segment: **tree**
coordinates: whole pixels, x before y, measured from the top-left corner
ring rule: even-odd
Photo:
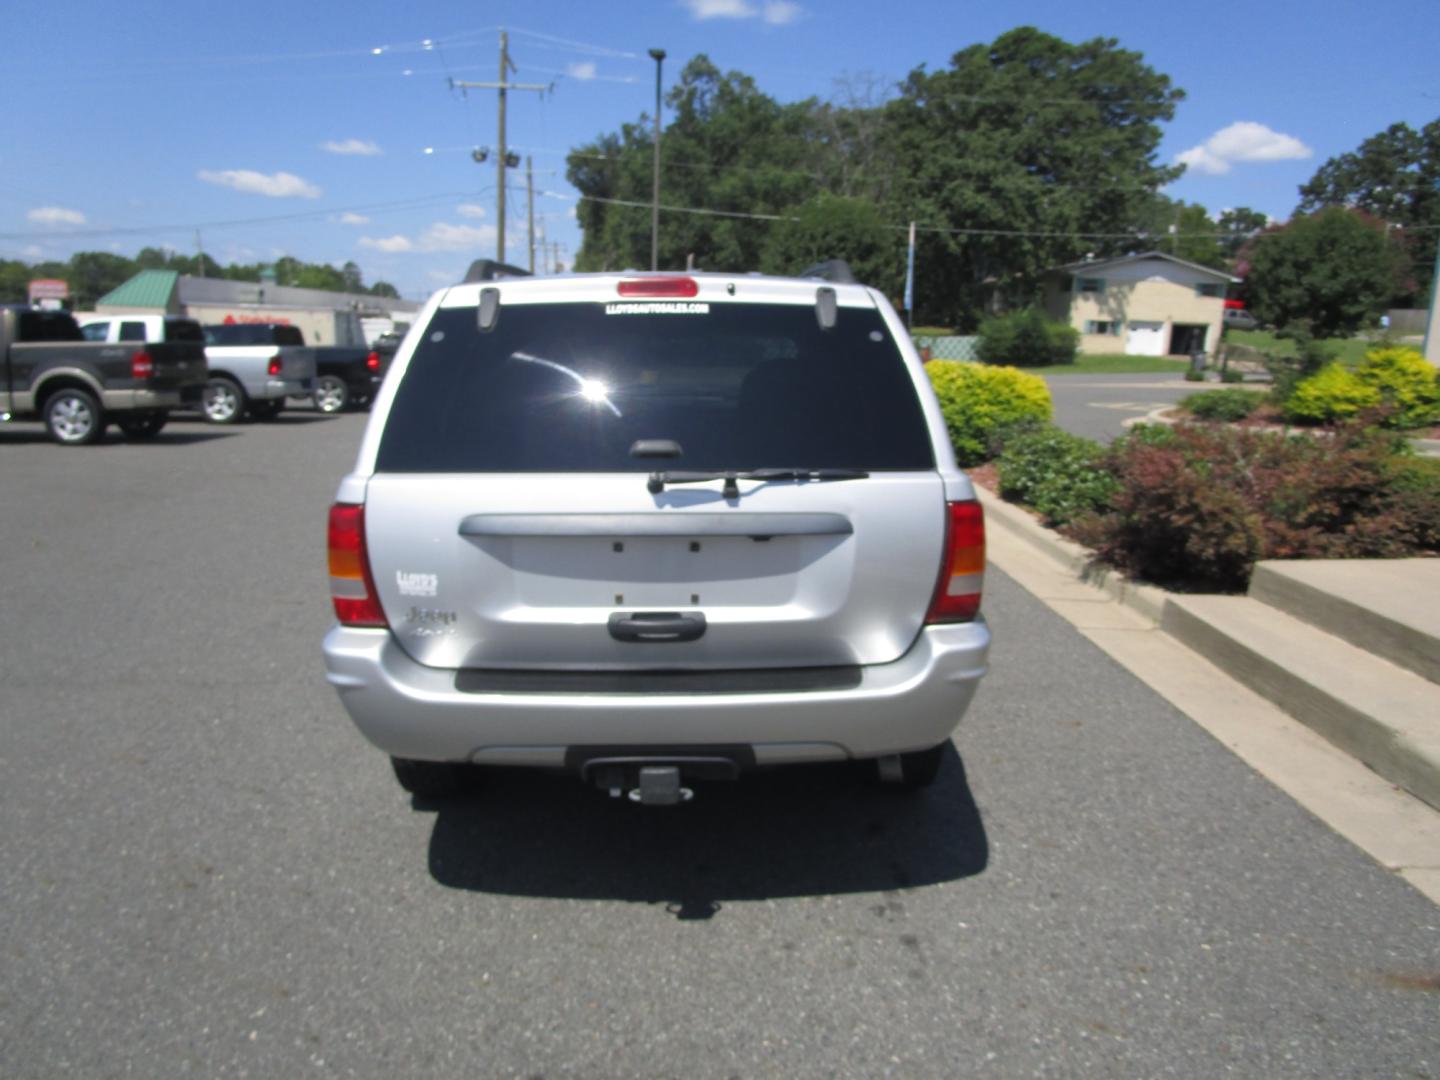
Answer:
[[[1218,242],[1226,258],[1233,261],[1248,242],[1266,228],[1269,223],[1269,216],[1246,206],[1224,210],[1217,221],[1218,231],[1223,234]]]
[[[1317,338],[1351,335],[1364,326],[1374,324],[1392,296],[1405,267],[1405,252],[1388,236],[1383,222],[1360,212],[1331,207],[1308,216],[1298,216],[1284,227],[1261,234],[1243,254],[1248,264],[1246,283],[1249,305],[1257,317],[1285,329],[1305,331]]]
[[[1158,194],[1142,211],[1136,226],[1149,237],[1145,242],[1148,247],[1194,263],[1218,269],[1227,268],[1228,259],[1216,235],[1220,229],[1201,204],[1190,204]]]
[[[1365,140],[1356,151],[1333,157],[1320,167],[1309,182],[1301,186],[1299,211],[1307,213],[1326,207],[1353,207],[1400,228],[1415,273],[1412,280],[1400,286],[1404,295],[1395,299],[1425,305],[1428,301],[1436,244],[1440,231],[1440,118],[1418,131],[1401,122]]]
[[[67,273],[74,309],[79,310],[91,309],[103,295],[115,289],[134,276],[137,269],[136,263],[131,259],[108,252],[79,252],[71,257]]]
[[[890,155],[894,163],[899,210],[923,222],[955,231],[927,234],[917,261],[927,270],[917,293],[918,318],[928,321],[973,324],[992,290],[1021,303],[1035,295],[1044,271],[1092,252],[1107,254],[1133,247],[1133,242],[1076,235],[1128,232],[1161,186],[1180,176],[1181,169],[1156,164],[1161,121],[1170,119],[1184,93],[1112,39],[1097,38],[1075,45],[1027,26],[954,54],[948,71],[913,70],[887,110]]]
[[[763,271],[782,274],[795,274],[818,262],[833,258],[846,259],[858,280],[878,288],[892,297],[898,296],[903,288],[906,244],[905,233],[886,222],[880,210],[870,201],[822,193],[794,209],[794,218],[776,224],[770,233],[760,267]]]
[[[390,283],[382,280],[374,283],[368,290],[369,294],[373,296],[394,299],[400,299],[400,292]]]

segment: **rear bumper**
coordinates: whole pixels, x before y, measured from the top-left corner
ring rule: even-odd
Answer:
[[[266,380],[259,392],[252,394],[256,399],[263,400],[283,399],[290,396],[307,396],[310,392],[312,379],[271,378]]]
[[[983,619],[972,623],[927,627],[906,655],[893,663],[863,667],[859,686],[832,691],[722,694],[474,693],[457,690],[455,671],[424,667],[411,659],[385,630],[333,627],[323,644],[327,677],[362,734],[381,751],[403,758],[562,767],[568,748],[603,745],[652,746],[748,745],[759,765],[874,757],[926,748],[942,742],[955,730],[985,671],[990,635]]]

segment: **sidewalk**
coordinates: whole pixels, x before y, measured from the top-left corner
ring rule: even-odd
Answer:
[[[1040,525],[1030,514],[977,485],[986,514],[990,561],[1322,820],[1440,904],[1440,602],[1440,559],[1261,563],[1249,596],[1188,596],[1130,582],[1114,571],[1092,564],[1088,551]]]

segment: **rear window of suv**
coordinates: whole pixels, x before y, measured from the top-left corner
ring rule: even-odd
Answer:
[[[822,331],[812,305],[711,304],[705,314],[608,314],[605,303],[503,305],[494,330],[480,331],[475,308],[439,309],[426,329],[397,392],[378,448],[377,469],[387,472],[622,472],[672,468],[713,470],[780,467],[920,471],[934,468],[934,456],[914,382],[878,311],[841,307],[836,327]],[[641,440],[676,440],[684,451],[679,459],[632,458],[630,446]]]

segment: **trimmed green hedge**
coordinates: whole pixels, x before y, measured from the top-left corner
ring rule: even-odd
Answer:
[[[958,462],[963,466],[973,466],[990,458],[992,441],[1002,429],[1026,422],[1046,422],[1052,418],[1052,402],[1044,379],[1011,368],[961,362],[933,361],[925,369],[936,392]]]

